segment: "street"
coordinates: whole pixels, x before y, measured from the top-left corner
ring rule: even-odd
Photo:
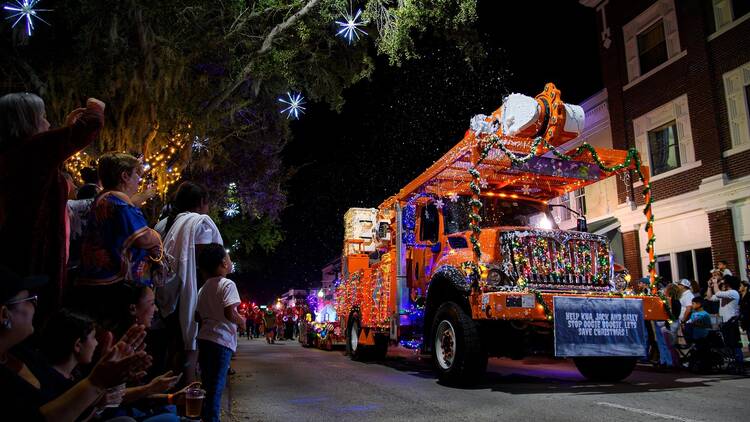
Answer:
[[[485,382],[467,390],[439,385],[428,361],[404,349],[390,350],[385,362],[364,363],[352,361],[339,350],[329,352],[301,347],[297,341],[284,341],[271,345],[260,339],[240,339],[238,351],[232,366],[236,371],[225,394],[224,419],[228,421],[351,420],[404,420],[427,421],[458,420],[475,421],[479,420],[640,421],[734,421],[747,420],[747,397],[750,392],[750,379],[726,375],[699,376],[685,371],[661,371],[640,364],[633,375],[621,384],[604,384],[585,382],[570,361],[539,358],[517,361],[491,358]]]

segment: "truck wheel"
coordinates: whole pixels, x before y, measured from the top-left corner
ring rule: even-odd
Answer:
[[[387,354],[389,339],[388,335],[375,335],[375,344],[371,352],[371,358],[378,361],[385,360]]]
[[[353,313],[348,320],[349,324],[346,333],[346,341],[347,351],[352,360],[364,360],[366,357],[366,347],[359,344],[358,340],[361,327],[358,314]]]
[[[578,357],[573,359],[576,366],[580,373],[587,379],[593,381],[618,382],[626,378],[631,374],[635,367],[637,359],[634,357]]]
[[[467,384],[477,381],[486,371],[488,356],[486,351],[482,348],[478,325],[455,302],[446,302],[438,308],[433,323],[433,360],[440,381],[449,384]]]

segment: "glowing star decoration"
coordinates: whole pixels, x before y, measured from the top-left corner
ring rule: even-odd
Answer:
[[[31,36],[34,29],[34,24],[33,19],[37,19],[45,24],[50,25],[50,24],[39,16],[38,13],[51,11],[53,9],[40,9],[35,7],[39,2],[41,0],[14,0],[15,5],[5,5],[3,9],[10,11],[11,15],[5,18],[8,20],[15,20],[12,25],[13,29],[21,20],[26,19],[26,27],[28,36]]]
[[[281,113],[287,113],[287,119],[292,118],[299,120],[299,115],[304,113],[305,109],[306,108],[301,105],[305,104],[304,98],[301,93],[297,93],[287,92],[288,99],[280,98],[277,100],[280,102],[287,105],[287,107],[281,110]]]
[[[529,196],[531,193],[531,189],[529,185],[526,184],[522,186],[522,192],[525,196]]]
[[[489,185],[487,179],[483,178],[479,181],[481,189],[486,189]]]
[[[441,209],[443,209],[444,205],[444,200],[443,202],[442,198],[440,198],[436,200],[435,203],[436,208]]]
[[[193,152],[198,153],[199,153],[207,149],[208,138],[200,138],[200,137],[196,135],[192,144],[192,148]]]
[[[360,26],[365,26],[367,22],[365,22],[360,19],[362,11],[359,8],[353,16],[351,10],[347,13],[342,13],[343,20],[340,20],[335,22],[340,28],[336,35],[341,36],[351,45],[353,41],[358,40],[360,35],[359,34],[367,35],[367,32],[361,29]]]
[[[459,200],[459,195],[456,193],[451,193],[449,196],[450,201],[455,203],[456,202]]]
[[[224,215],[227,217],[231,218],[236,216],[240,214],[240,209],[239,204],[235,203],[230,203],[225,207],[224,211]]]

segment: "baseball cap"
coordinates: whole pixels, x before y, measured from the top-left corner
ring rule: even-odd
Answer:
[[[689,280],[684,278],[680,280],[678,284],[682,285],[688,288],[691,288],[692,286]]]
[[[41,276],[21,277],[3,265],[0,265],[0,304],[4,304],[23,290],[30,290],[44,285],[48,280],[48,276]]]

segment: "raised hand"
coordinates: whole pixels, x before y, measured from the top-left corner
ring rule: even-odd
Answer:
[[[70,126],[74,124],[78,119],[86,110],[86,108],[77,108],[69,113],[66,117],[65,122],[66,126]]]
[[[105,107],[105,103],[95,98],[88,98],[86,103],[87,107],[88,108],[93,107],[97,107],[104,111]]]

